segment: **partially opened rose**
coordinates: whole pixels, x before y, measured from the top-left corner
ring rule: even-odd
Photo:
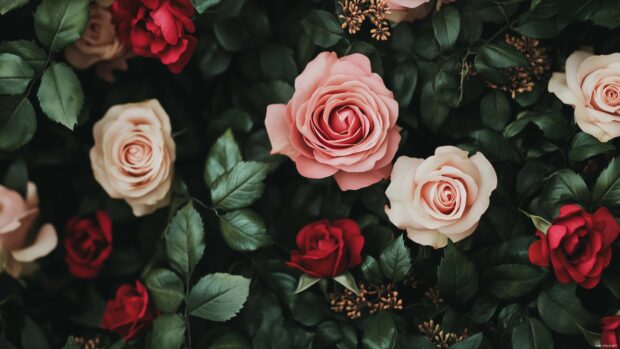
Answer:
[[[50,224],[43,224],[38,230],[35,224],[39,214],[37,189],[34,183],[28,182],[26,198],[24,198],[17,192],[0,185],[0,261],[2,268],[14,278],[33,271],[35,266],[33,262],[37,259],[47,255],[57,246],[57,236],[55,228]]]
[[[100,326],[104,329],[111,331],[121,336],[126,340],[130,340],[139,336],[152,327],[152,324],[157,313],[151,301],[147,290],[140,281],[136,281],[135,287],[127,284],[121,286],[117,289],[115,298],[107,302],[105,311]]]
[[[385,17],[392,22],[397,23],[404,21],[409,21],[409,22],[426,17],[431,11],[430,0],[387,0],[391,13]]]
[[[342,190],[354,190],[369,186],[387,177],[392,166],[391,162],[397,150],[400,139],[399,128],[396,124],[399,109],[391,91],[386,88],[381,78],[372,72],[369,59],[360,53],[338,58],[334,52],[323,52],[316,57],[295,80],[295,93],[287,105],[277,104],[268,106],[265,122],[272,147],[272,154],[278,153],[288,156],[296,163],[297,169],[302,176],[310,178],[322,178],[333,176]]]
[[[125,200],[132,207],[134,215],[141,216],[151,213],[157,209],[168,205],[170,201],[170,192],[173,175],[173,166],[175,159],[175,144],[172,138],[170,120],[168,115],[157,100],[152,99],[144,102],[119,105],[110,108],[101,120],[96,123],[93,129],[95,143],[90,152],[91,165],[96,179],[111,197]]]
[[[71,274],[77,278],[88,279],[94,279],[99,273],[112,251],[112,223],[108,214],[102,211],[96,211],[96,221],[88,218],[72,218],[68,220],[64,243],[66,251],[65,261]]]
[[[417,243],[438,248],[445,247],[448,241],[457,242],[471,235],[477,227],[482,214],[488,209],[491,194],[497,186],[497,176],[491,164],[481,152],[469,157],[467,152],[453,146],[444,146],[436,149],[435,154],[427,159],[412,158],[403,156],[398,158],[391,173],[391,182],[386,191],[390,206],[385,209],[391,222],[401,229],[406,230],[409,238]]]
[[[554,93],[563,103],[571,105],[575,108],[575,119],[580,128],[585,132],[595,137],[603,143],[620,136],[620,53],[598,56],[586,51],[576,51],[566,60],[566,73],[554,73],[548,85],[549,92]]]

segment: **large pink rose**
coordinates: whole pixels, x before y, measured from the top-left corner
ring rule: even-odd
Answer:
[[[392,22],[397,23],[404,21],[412,21],[426,17],[431,11],[430,0],[387,0],[391,13],[385,17]]]
[[[444,146],[436,149],[435,155],[425,159],[412,158],[403,156],[398,158],[391,173],[391,183],[387,189],[386,194],[390,202],[390,207],[386,207],[386,212],[391,222],[401,229],[406,230],[409,238],[417,243],[438,248],[446,246],[448,239],[457,242],[471,235],[475,230],[483,213],[487,210],[491,193],[497,186],[497,176],[492,166],[482,153],[469,157],[467,152],[452,146]]]
[[[90,152],[91,163],[95,178],[112,198],[124,199],[132,208],[135,216],[143,216],[169,204],[175,154],[175,144],[172,138],[170,120],[168,115],[157,100],[152,99],[141,103],[132,103],[114,106],[107,111],[103,118],[96,123],[93,129],[95,143]]]
[[[272,154],[278,153],[286,155],[296,163],[297,169],[302,176],[310,178],[322,178],[333,176],[342,190],[354,190],[369,186],[389,176],[392,160],[397,150],[400,139],[399,129],[396,125],[398,114],[398,103],[394,100],[392,92],[386,88],[381,78],[376,74],[372,73],[369,59],[360,53],[338,58],[334,52],[323,52],[310,62],[302,73],[295,79],[295,93],[287,105],[277,104],[268,106],[265,122],[272,147]]]
[[[34,260],[47,255],[57,246],[57,236],[55,228],[50,224],[44,224],[37,230],[33,228],[39,215],[37,188],[33,183],[29,182],[27,188],[27,195],[25,199],[17,192],[0,185],[0,267],[15,278],[35,270]]]
[[[585,132],[590,134],[603,143],[620,136],[620,53],[597,56],[590,52],[582,51],[576,51],[566,60],[566,73],[554,73],[549,83],[548,89],[558,97],[563,103],[571,105],[575,108],[575,119],[580,128]]]

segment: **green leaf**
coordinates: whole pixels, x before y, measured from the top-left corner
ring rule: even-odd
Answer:
[[[542,291],[537,298],[537,304],[538,310],[542,319],[549,328],[553,331],[568,335],[575,335],[581,333],[580,327],[587,328],[589,324],[597,321],[581,304],[575,293],[576,284],[565,285],[556,283],[552,286]]]
[[[88,0],[43,0],[34,14],[34,21],[35,31],[38,38],[45,47],[49,48],[52,52],[56,52],[80,38],[88,22],[90,1]]]
[[[236,251],[253,251],[273,243],[271,235],[267,234],[265,226],[261,217],[253,211],[246,209],[233,211],[220,216],[219,222],[222,235],[229,247]]]
[[[386,247],[382,252],[380,256],[380,265],[382,273],[389,279],[394,282],[399,282],[405,277],[411,268],[412,262],[409,250],[406,248],[402,233],[388,245]]]
[[[0,53],[0,94],[11,95],[18,95],[25,92],[34,75],[34,71],[28,64],[28,63],[19,56],[11,53]]]
[[[200,279],[196,285],[191,290],[187,302],[188,307],[191,315],[212,321],[226,321],[234,317],[241,309],[247,298],[249,293],[250,279],[235,275],[220,273],[209,274]]]
[[[157,308],[166,313],[175,313],[184,298],[184,290],[183,281],[172,271],[165,269],[153,269],[148,275],[145,281],[155,304]]]
[[[554,140],[560,140],[566,138],[572,132],[572,128],[565,116],[560,112],[551,111],[543,113],[527,112],[520,113],[515,121],[508,125],[504,131],[504,136],[511,138],[522,132],[528,124],[532,123],[542,130],[546,138]]]
[[[2,0],[2,2],[0,2],[0,15],[3,15],[28,3],[30,1],[28,0]]]
[[[551,225],[551,223],[542,217],[530,214],[524,211],[522,211],[532,222],[535,227],[540,231],[545,234],[547,234],[547,230]]]
[[[506,68],[518,66],[527,66],[528,62],[524,55],[513,47],[502,43],[498,44],[487,43],[480,46],[478,53],[484,60],[487,63],[492,67],[497,68]]]
[[[232,129],[232,131],[244,134],[248,133],[252,130],[254,123],[251,115],[242,109],[236,108],[229,108],[221,113],[209,123],[208,128],[209,134],[220,137],[228,128]]]
[[[497,131],[501,132],[511,118],[511,108],[510,101],[503,91],[494,90],[485,95],[482,99],[480,109],[482,122],[487,126]]]
[[[299,280],[298,285],[294,293],[297,294],[302,292],[306,290],[321,280],[320,278],[315,278],[311,277],[306,274],[302,274]]]
[[[263,74],[268,80],[280,80],[292,82],[298,74],[297,64],[294,57],[294,51],[288,47],[282,46],[269,45],[261,48],[259,52],[259,59]]]
[[[420,110],[420,116],[423,123],[434,132],[437,132],[444,123],[450,112],[450,107],[444,102],[440,101],[433,87],[433,81],[429,81],[423,88],[421,93]]]
[[[30,317],[26,316],[24,320],[23,326],[21,334],[22,345],[23,349],[49,349],[50,346],[45,333],[38,324],[33,321]]]
[[[68,337],[66,342],[64,346],[63,345],[63,349],[82,349],[83,347],[83,345],[77,343],[73,337]],[[1,339],[0,340],[0,344],[4,344]],[[8,347],[8,349],[13,348],[15,347],[10,346],[12,347]]]
[[[370,255],[366,255],[360,267],[365,279],[369,282],[374,283],[379,283],[383,280],[383,275],[381,271],[380,265],[378,261]]]
[[[41,71],[44,67],[47,57],[47,53],[35,43],[31,41],[21,40],[16,40],[14,41],[5,41],[0,43],[0,53],[10,53],[19,56],[29,64],[31,68],[33,68],[35,72]]]
[[[390,87],[394,94],[396,99],[401,107],[406,107],[411,103],[418,79],[418,69],[416,65],[413,61],[408,60],[408,61],[398,64],[393,70],[390,75]]]
[[[149,348],[156,349],[180,349],[185,339],[185,331],[186,329],[184,320],[180,315],[174,314],[170,315],[161,315],[156,318],[153,323],[153,332]]]
[[[54,63],[44,71],[37,94],[41,108],[50,119],[59,123],[72,130],[76,124],[84,101],[84,94],[79,80],[72,69],[64,63]]]
[[[355,279],[351,273],[347,271],[348,272],[346,272],[335,277],[332,279],[335,281],[339,284],[353,292],[353,293],[357,295],[359,294],[359,290]]]
[[[459,35],[461,25],[461,21],[459,13],[453,6],[444,6],[441,10],[433,15],[432,22],[435,37],[440,46],[441,50],[445,51],[453,47]]]
[[[394,322],[388,313],[383,311],[379,311],[370,317],[366,323],[366,327],[363,334],[362,340],[363,348],[366,349],[391,349],[396,348],[397,338],[398,333]]]
[[[470,136],[481,150],[490,160],[512,162],[518,162],[520,158],[519,154],[511,142],[499,133],[493,130],[487,128],[470,133]]]
[[[27,195],[28,173],[26,162],[22,159],[17,159],[10,165],[6,172],[4,179],[1,183],[6,187],[18,192],[24,199]]]
[[[614,208],[620,206],[620,157],[615,157],[609,164],[600,174],[594,186],[592,193],[592,202],[597,205],[610,208]]]
[[[543,0],[531,0],[530,9],[530,10],[534,10],[542,1]]]
[[[471,299],[476,293],[478,289],[478,275],[474,264],[463,254],[459,251],[451,241],[448,241],[448,245],[444,250],[444,256],[441,261],[437,271],[438,285],[440,293],[443,297],[454,303],[465,303]]]
[[[205,248],[204,233],[204,227],[202,219],[199,214],[193,207],[191,202],[175,214],[166,232],[166,245],[168,257],[170,265],[188,280],[194,268],[202,256]]]
[[[512,329],[512,344],[513,348],[534,349],[549,349],[553,348],[553,340],[549,329],[538,319],[529,317],[522,323]]]
[[[200,39],[200,47],[199,51],[201,54],[198,63],[199,68],[203,78],[208,79],[223,73],[228,69],[231,63],[231,54],[225,51],[213,37],[208,36]]]
[[[218,139],[209,151],[205,167],[204,176],[205,181],[208,187],[211,187],[216,180],[227,172],[233,169],[234,166],[242,160],[241,152],[234,138],[233,132],[229,129],[221,136]]]
[[[589,202],[589,191],[582,177],[567,168],[556,172],[547,179],[542,193],[540,198],[539,205],[550,213],[550,216],[555,217],[561,205],[567,203],[577,203],[585,205]]]
[[[343,33],[338,20],[333,13],[322,10],[314,10],[302,20],[301,24],[306,34],[311,38],[312,42],[318,46],[326,48],[334,45],[340,41],[343,37]]]
[[[221,3],[223,1],[221,0],[191,0],[192,3],[197,12],[201,14],[205,12],[207,10]]]
[[[19,98],[15,98],[7,96],[0,96],[0,150],[7,151],[13,150],[23,146],[31,140],[37,128],[37,122],[35,112],[33,107],[26,95]]]
[[[250,343],[248,341],[245,337],[238,333],[233,331],[229,331],[213,340],[207,347],[207,349],[251,349]]]
[[[601,143],[594,137],[584,132],[580,132],[574,136],[571,142],[570,149],[568,155],[569,160],[575,162],[580,162],[592,157],[615,149],[615,146],[611,142],[605,143]]]
[[[267,174],[269,168],[269,164],[258,162],[239,162],[229,171],[217,179],[213,184],[211,190],[211,195],[212,201],[216,208],[227,210],[237,209],[246,207],[250,205],[261,196],[264,189],[264,185],[263,181]]]
[[[482,333],[478,333],[467,338],[454,344],[449,347],[451,349],[477,349],[481,347],[484,338]]]
[[[513,300],[527,295],[533,291],[544,279],[545,274],[541,269],[535,266],[516,264],[500,264],[492,267],[484,271],[482,278],[485,289],[489,291],[499,299],[504,300]]]

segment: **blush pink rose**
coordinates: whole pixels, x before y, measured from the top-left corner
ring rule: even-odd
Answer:
[[[386,212],[391,222],[399,228],[407,231],[408,236],[412,241],[437,248],[446,247],[448,239],[457,242],[471,235],[477,227],[482,214],[488,209],[491,194],[497,186],[497,176],[492,166],[483,154],[479,153],[469,157],[467,152],[452,146],[444,146],[436,149],[435,154],[426,159],[412,158],[403,156],[398,158],[391,173],[391,182],[386,192],[391,207],[386,207]]]
[[[57,236],[55,228],[50,224],[44,224],[37,230],[34,226],[39,214],[37,189],[34,183],[29,182],[27,186],[27,195],[25,199],[17,192],[0,185],[0,267],[15,278],[33,271],[35,267],[34,261],[50,253],[57,245]]]
[[[391,13],[386,16],[388,20],[394,23],[398,23],[403,21],[407,21],[411,22],[415,20],[425,18],[431,11],[430,0],[387,0]]]
[[[360,53],[338,58],[334,52],[323,52],[316,57],[295,80],[295,93],[287,105],[275,104],[268,106],[265,122],[272,147],[272,154],[283,154],[292,159],[301,175],[308,178],[322,178],[333,176],[342,190],[354,190],[369,186],[389,176],[393,158],[397,150],[400,139],[399,128],[396,124],[399,109],[391,91],[386,88],[382,79],[376,74],[372,73],[369,59]]]
[[[549,92],[554,93],[563,103],[571,105],[575,108],[575,119],[580,128],[585,132],[595,137],[603,143],[620,136],[620,53],[598,56],[586,51],[576,51],[566,60],[566,73],[554,73],[548,85]]]
[[[170,120],[168,115],[157,100],[153,99],[139,103],[132,103],[114,106],[108,110],[104,117],[95,124],[93,130],[95,143],[90,152],[91,164],[95,178],[112,198],[123,199],[132,207],[135,216],[143,216],[169,204],[175,154],[175,144],[172,138]]]

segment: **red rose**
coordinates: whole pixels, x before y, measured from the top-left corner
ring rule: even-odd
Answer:
[[[298,234],[296,240],[298,250],[291,251],[291,261],[286,263],[289,267],[298,269],[310,276],[316,278],[336,276],[361,263],[362,259],[361,253],[364,243],[364,238],[361,234],[359,226],[355,221],[348,219],[342,219],[330,223],[326,220],[315,222],[303,227]]]
[[[560,214],[549,228],[546,235],[540,231],[535,232],[540,239],[532,244],[529,249],[529,259],[533,264],[548,267],[550,261],[558,281],[565,284],[573,281],[585,288],[591,289],[599,283],[603,269],[610,264],[612,253],[611,245],[620,232],[620,227],[607,209],[602,207],[592,214],[584,211],[581,207],[572,204],[563,206],[560,210]]]
[[[139,56],[159,58],[162,63],[168,66],[169,70],[175,73],[181,72],[191,57],[196,46],[197,41],[195,37],[189,34],[195,32],[195,27],[190,17],[194,15],[195,11],[189,0],[115,0],[112,6],[118,36],[122,43],[132,47],[134,53]]]
[[[108,301],[100,327],[109,330],[122,336],[126,340],[131,340],[150,328],[155,317],[156,312],[149,299],[149,295],[143,284],[136,280],[136,288],[129,285],[122,285],[117,289],[115,299]]]
[[[620,345],[620,315],[615,315],[602,318],[602,332],[600,341],[601,343],[601,348],[618,348]]]
[[[102,211],[97,211],[96,216],[98,220],[72,218],[67,223],[67,233],[64,240],[66,251],[65,259],[70,273],[76,277],[86,279],[95,278],[112,251],[112,243],[111,222],[108,214]]]

